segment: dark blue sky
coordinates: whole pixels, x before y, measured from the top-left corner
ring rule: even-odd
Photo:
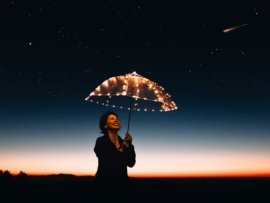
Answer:
[[[270,171],[270,138],[269,115],[270,111],[269,52],[269,31],[266,7],[260,2],[252,1],[246,2],[220,1],[213,3],[206,2],[186,1],[176,4],[138,1],[132,2],[91,1],[91,3],[66,1],[62,4],[56,1],[38,2],[22,2],[13,0],[3,3],[1,15],[3,20],[0,36],[1,57],[0,70],[0,89],[1,93],[0,108],[0,154],[1,168],[13,171],[23,170],[31,172],[59,172],[93,174],[96,168],[96,159],[92,151],[96,136],[99,136],[98,122],[100,115],[109,108],[85,102],[84,98],[100,84],[109,77],[126,74],[134,71],[156,82],[169,92],[180,109],[164,113],[136,112],[132,113],[130,130],[133,136],[138,155],[137,168],[132,169],[131,174],[156,173],[189,174],[187,173],[220,172],[226,168],[233,172],[250,170],[254,173],[265,173]],[[123,127],[122,135],[127,127],[128,111],[119,110]],[[51,164],[51,171],[35,161],[44,159]],[[168,167],[161,167],[159,171],[154,166],[159,167],[157,159],[161,158]],[[240,25],[245,25],[225,34],[224,29]],[[232,154],[235,154],[239,167],[233,168]],[[220,163],[224,169],[212,167],[213,163]],[[196,163],[206,167],[196,172]],[[70,166],[70,162],[77,162],[80,167]],[[51,161],[51,157],[64,161]],[[255,160],[259,160],[255,168]],[[189,162],[184,157],[190,157]],[[214,154],[220,156],[210,157]]]

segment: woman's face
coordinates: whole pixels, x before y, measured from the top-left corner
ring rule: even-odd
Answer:
[[[107,125],[106,123],[107,129],[115,130],[119,130],[121,127],[119,119],[116,115],[111,114],[111,116],[110,114],[107,118]]]

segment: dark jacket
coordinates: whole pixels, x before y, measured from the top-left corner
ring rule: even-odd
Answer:
[[[110,140],[108,136],[104,135],[105,136],[98,137],[94,148],[94,152],[95,152],[98,159],[98,168],[95,176],[95,180],[99,182],[102,181],[124,182],[128,180],[128,176],[127,167],[133,167],[135,164],[136,160],[136,156],[135,152],[134,147],[131,143],[130,147],[125,149],[123,153],[117,150],[115,146]],[[123,140],[120,136],[118,136],[120,145],[122,144]]]

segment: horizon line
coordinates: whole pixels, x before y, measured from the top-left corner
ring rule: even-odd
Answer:
[[[129,178],[134,179],[138,178],[139,179],[144,179],[142,178],[149,179],[183,179],[192,178],[196,179],[196,178],[200,179],[207,178],[233,178],[270,178],[270,173],[265,173],[267,174],[233,174],[222,174],[224,175],[218,174],[208,175],[204,174],[198,175],[129,175]],[[93,178],[96,176],[92,174],[86,174],[66,173],[24,173],[28,176],[67,176],[84,177],[88,177]],[[21,173],[9,173],[13,176],[17,176]]]

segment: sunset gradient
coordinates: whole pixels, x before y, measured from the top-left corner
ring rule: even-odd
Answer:
[[[159,1],[123,1],[119,2],[109,1],[60,2],[56,1],[3,1],[3,21],[1,25],[0,40],[0,170],[17,174],[22,171],[28,174],[68,174],[94,176],[98,166],[97,158],[94,152],[95,140],[100,136],[99,121],[100,117],[105,111],[112,110],[119,114],[122,128],[119,135],[123,138],[128,128],[133,138],[136,154],[136,165],[127,169],[130,177],[270,177],[270,67],[268,6],[259,1],[247,2],[229,1],[181,1],[181,5]],[[130,101],[128,85],[122,81],[127,79],[125,75],[132,74],[133,87],[136,97],[141,98],[145,107],[143,111],[132,111],[128,126]],[[119,103],[111,101],[110,105],[86,101],[89,96],[96,96],[100,99],[99,95],[116,96]],[[156,111],[150,105],[163,103],[162,112]],[[141,79],[138,74],[150,80]],[[146,99],[150,92],[153,97]],[[225,27],[232,30],[224,32]]]
[[[209,128],[202,130],[200,134],[193,124],[189,127],[183,124],[174,125],[174,121],[163,126],[159,125],[155,127],[155,122],[164,123],[170,116],[172,120],[180,121],[181,117],[176,120],[175,113],[170,114],[156,114],[160,117],[158,119],[155,114],[148,114],[138,113],[133,114],[132,127],[133,142],[135,146],[137,164],[132,168],[128,168],[130,177],[232,177],[265,177],[270,175],[270,150],[268,146],[268,138],[264,137],[262,140],[245,133],[243,135],[233,136],[236,132],[240,133],[238,129],[232,127],[213,129]],[[34,126],[30,123],[24,126],[19,127],[21,132],[23,139],[16,137],[16,130],[5,131],[5,133],[9,133],[9,137],[1,143],[0,155],[1,169],[10,171],[15,174],[23,171],[29,174],[57,174],[61,173],[93,176],[97,168],[97,160],[93,150],[96,136],[100,136],[98,128],[95,124],[89,126],[82,120],[74,125],[59,120],[58,124],[50,123],[50,131],[45,124],[43,132],[39,125]],[[122,119],[123,127],[120,134],[124,131],[126,122],[125,117],[128,112],[120,111],[120,115]],[[99,119],[93,117],[91,122],[97,123]],[[62,130],[58,129],[65,125],[64,122],[68,124]],[[170,129],[170,135],[166,135],[167,129]],[[218,137],[218,131],[224,131]],[[263,138],[264,134],[258,136]],[[141,125],[141,129],[136,128]],[[249,133],[253,133],[251,129]],[[231,133],[225,136],[226,133]],[[95,135],[92,133],[96,131]]]

